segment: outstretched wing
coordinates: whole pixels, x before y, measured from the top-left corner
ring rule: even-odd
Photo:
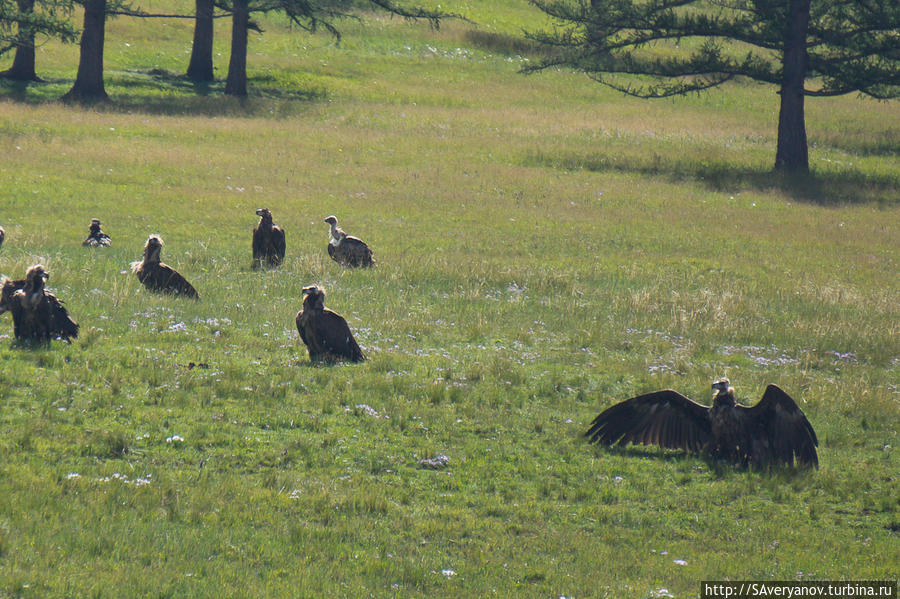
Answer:
[[[607,445],[625,445],[629,443],[658,446],[695,452],[703,449],[712,438],[711,427],[707,407],[695,402],[675,391],[668,389],[641,395],[619,403],[607,409],[594,419],[590,428],[585,434],[589,442]]]
[[[797,403],[784,391],[775,384],[768,384],[761,400],[752,407],[739,407],[737,413],[741,418],[745,418],[747,431],[751,436],[751,460],[759,466],[773,461],[793,465],[795,460],[802,465],[818,467],[817,450],[818,441],[814,430]]]

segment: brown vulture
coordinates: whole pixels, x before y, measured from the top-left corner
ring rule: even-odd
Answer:
[[[585,435],[592,442],[608,446],[634,444],[652,445],[691,452],[705,452],[715,458],[736,462],[743,466],[764,467],[774,464],[780,464],[818,467],[816,434],[802,411],[792,398],[777,385],[769,384],[759,402],[750,408],[736,403],[734,391],[726,377],[712,383],[714,394],[712,406],[704,406],[670,389],[644,394],[616,404],[598,415]]]
[[[311,360],[335,361],[344,360],[359,362],[366,360],[345,319],[336,313],[324,307],[325,290],[316,285],[303,287],[303,309],[296,315],[296,324],[301,338],[307,347]]]
[[[24,288],[26,282],[25,279],[17,280],[12,280],[3,276],[0,280],[0,315],[8,311],[13,314],[14,334],[17,339],[20,338],[19,326],[22,318],[22,303],[18,300],[13,300],[14,294],[19,290]]]
[[[162,239],[157,235],[150,235],[144,247],[143,261],[132,263],[132,271],[136,273],[138,279],[148,290],[181,295],[199,300],[199,295],[192,285],[180,274],[168,265],[160,261],[160,254],[163,244]]]
[[[329,256],[335,261],[343,266],[358,267],[373,267],[375,263],[371,249],[363,241],[356,237],[348,235],[339,227],[337,219],[333,214],[326,218],[324,222],[330,225],[330,238],[328,248]]]
[[[273,267],[279,266],[284,259],[286,247],[284,230],[279,226],[273,224],[273,218],[269,209],[261,208],[255,212],[260,217],[260,221],[253,231],[252,249],[253,255],[253,268],[260,268],[266,265]]]
[[[70,338],[77,338],[79,325],[72,320],[62,301],[45,289],[45,282],[50,276],[41,264],[29,267],[24,281],[16,281],[4,280],[0,295],[3,311],[9,310],[12,314],[14,323],[14,333],[17,339],[42,342],[47,342],[58,337],[70,343]]]
[[[101,221],[94,217],[91,221],[89,228],[89,235],[83,242],[82,246],[97,247],[107,247],[111,246],[111,239],[109,235],[101,231]]]

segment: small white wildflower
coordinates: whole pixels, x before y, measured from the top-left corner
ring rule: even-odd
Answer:
[[[183,442],[184,440],[181,436],[177,435],[172,435],[174,436],[167,437],[166,440],[167,443],[172,443]]]
[[[447,577],[451,577],[456,575],[455,571],[451,569],[441,569],[441,574]]]
[[[685,566],[689,563],[685,560],[681,559],[674,559],[673,561],[676,565]]]
[[[70,480],[79,478],[82,476],[78,473],[76,472],[72,472],[68,474],[65,476],[66,480]]]

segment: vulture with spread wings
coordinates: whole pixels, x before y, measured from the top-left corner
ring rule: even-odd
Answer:
[[[704,406],[670,389],[640,395],[612,406],[597,416],[585,435],[591,442],[608,446],[634,444],[652,445],[698,453],[705,452],[718,459],[734,461],[745,467],[749,465],[758,468],[780,464],[818,467],[817,447],[818,441],[813,428],[795,401],[777,385],[769,384],[761,400],[754,406],[748,407],[737,404],[729,380],[723,377],[713,383],[714,397],[712,406]]]
[[[296,325],[301,338],[307,347],[311,360],[315,361],[319,360],[331,362],[341,360],[356,362],[363,362],[365,358],[345,319],[336,313],[324,307],[325,291],[315,284],[303,288],[303,309],[296,314]]]

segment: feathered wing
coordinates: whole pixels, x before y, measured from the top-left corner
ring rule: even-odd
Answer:
[[[260,226],[258,226],[253,229],[252,245],[252,253],[254,261],[258,263],[258,261],[263,259],[265,254],[265,235]]]
[[[673,390],[662,390],[638,396],[614,405],[598,415],[585,435],[591,443],[606,445],[625,445],[629,443],[657,446],[694,452],[702,450],[713,438],[708,413],[709,408],[695,402]]]
[[[316,336],[326,352],[336,357],[356,362],[365,360],[364,356],[344,318],[327,308],[318,313],[312,321],[313,328]]]
[[[762,465],[773,461],[793,465],[795,461],[801,465],[818,467],[817,447],[818,443],[815,431],[798,405],[788,394],[775,384],[768,384],[761,400],[752,407],[739,407],[735,414],[746,421],[745,427],[751,436],[750,458],[756,465]]]
[[[345,236],[336,247],[329,243],[328,250],[329,256],[337,262],[345,266],[358,267],[364,267],[373,266],[375,262],[373,258],[372,252],[365,242],[354,236]]]
[[[286,251],[285,233],[281,227],[276,225],[272,229],[272,244],[274,248],[277,259],[277,263],[279,264],[283,261]]]
[[[57,338],[61,338],[67,341],[71,338],[77,338],[78,334],[79,326],[70,316],[62,301],[58,299],[55,295],[45,292],[44,297],[37,308],[37,317],[42,324],[43,331],[46,331],[48,339]]]
[[[311,340],[309,335],[307,334],[309,315],[304,309],[298,312],[295,320],[298,331],[302,341],[307,347],[309,349]]]
[[[145,279],[144,284],[149,288],[153,288],[147,285],[147,280],[151,280],[151,284],[158,290],[168,293],[175,293],[189,297],[199,299],[199,295],[192,285],[179,273],[174,269],[164,263],[159,263],[153,270],[152,274]]]
[[[372,251],[365,242],[353,236],[346,236],[340,245],[345,247],[347,252],[351,265],[356,266],[372,266],[374,263]]]

